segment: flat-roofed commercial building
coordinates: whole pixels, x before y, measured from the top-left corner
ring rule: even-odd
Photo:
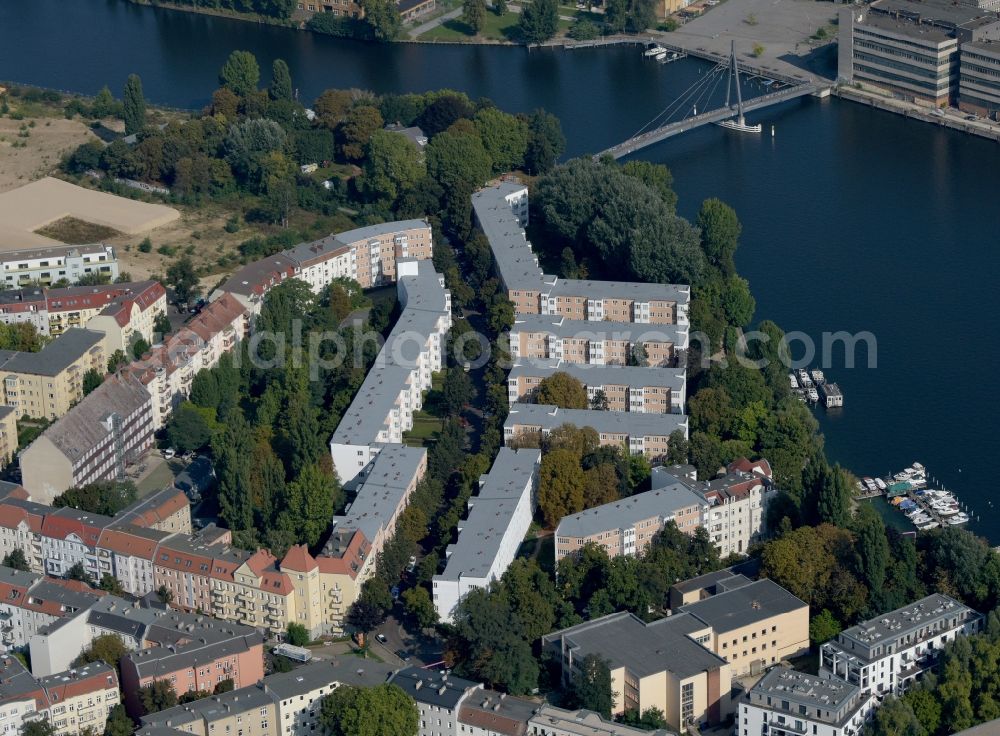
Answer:
[[[618,715],[629,709],[641,712],[653,707],[662,711],[669,726],[676,729],[688,724],[719,724],[732,713],[730,664],[704,646],[711,638],[711,627],[690,614],[680,613],[648,624],[629,612],[620,612],[543,636],[541,645],[561,663],[563,681],[568,684],[578,675],[586,655],[595,654],[607,660],[611,673],[613,700],[612,713]]]
[[[601,446],[623,447],[630,454],[636,455],[643,454],[651,463],[665,460],[671,435],[675,431],[680,431],[686,439],[688,431],[687,416],[674,414],[646,414],[592,410],[563,409],[550,405],[516,403],[511,406],[508,417],[504,424],[504,438],[507,445],[512,446],[525,439],[537,439],[548,434],[554,429],[565,424],[581,427],[590,427],[598,433]]]
[[[686,397],[686,377],[684,368],[654,368],[631,366],[609,366],[554,360],[525,360],[514,365],[507,378],[509,404],[532,401],[539,384],[545,379],[560,371],[581,382],[585,387],[591,407],[595,409],[594,403],[602,394],[607,403],[607,410],[625,412],[683,414]]]
[[[776,736],[791,736],[799,734],[813,734],[817,736],[858,736],[876,706],[874,695],[844,681],[826,680],[782,666],[772,669],[740,699],[737,711],[737,734],[772,734]]]
[[[1000,113],[1000,42],[996,41],[967,42],[961,46],[960,59],[959,108],[966,112],[995,119]]]
[[[661,325],[575,320],[560,316],[540,315],[524,315],[516,318],[510,330],[510,349],[513,360],[559,360],[571,363],[599,365],[628,365],[635,356],[634,350],[641,347],[646,355],[644,367],[677,367],[681,354],[688,348],[688,327],[683,325]]]
[[[330,439],[330,450],[334,466],[342,483],[349,484],[372,461],[382,445],[402,442],[403,434],[413,427],[413,414],[422,407],[424,392],[431,387],[432,374],[444,366],[445,336],[451,326],[451,296],[442,276],[436,272],[430,260],[399,260],[397,286],[402,312],[361,386]]]
[[[841,679],[877,695],[898,695],[935,665],[940,651],[949,641],[981,631],[984,619],[982,614],[943,594],[936,593],[908,605],[847,629],[820,647],[819,677]]]
[[[560,521],[556,529],[554,546],[556,562],[576,552],[589,543],[600,545],[610,557],[639,555],[646,549],[656,535],[672,520],[682,532],[692,534],[702,523],[709,506],[706,500],[679,482],[675,482],[659,489],[641,493],[564,517]]]
[[[540,450],[501,448],[489,473],[479,479],[479,493],[469,499],[467,519],[458,523],[458,541],[446,549],[447,564],[443,572],[434,576],[432,584],[434,605],[442,622],[451,622],[455,607],[471,589],[485,588],[501,577],[513,561],[532,521],[541,457]]]

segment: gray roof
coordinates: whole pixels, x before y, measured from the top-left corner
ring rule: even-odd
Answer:
[[[855,26],[862,28],[868,27],[920,41],[934,45],[944,43],[957,43],[952,34],[930,25],[919,24],[911,21],[870,13],[864,17],[863,21]]]
[[[428,143],[428,139],[423,130],[417,126],[404,127],[394,124],[390,124],[385,127],[386,131],[398,133],[404,136],[422,149]],[[411,0],[411,5],[417,5],[427,0]]]
[[[1000,733],[1000,719],[996,719],[985,723],[980,724],[953,734],[953,736],[995,736]]]
[[[656,517],[664,518],[671,517],[680,509],[696,506],[708,507],[706,500],[678,482],[660,489],[641,493],[564,517],[560,521],[555,533],[560,537],[587,537],[600,532],[628,528],[640,521]]]
[[[74,464],[89,451],[105,442],[110,433],[105,424],[112,413],[116,413],[124,419],[143,406],[151,403],[151,397],[143,384],[135,377],[129,374],[120,374],[110,378],[85,397],[79,403],[47,429],[41,436],[46,438]]]
[[[282,255],[298,265],[303,266],[316,259],[330,257],[347,250],[354,244],[405,230],[424,228],[430,228],[425,220],[413,219],[409,220],[389,222],[363,227],[333,235],[314,241],[297,245],[290,249],[283,251]]]
[[[574,651],[573,658],[580,662],[587,654],[597,654],[610,661],[611,670],[624,667],[639,678],[666,671],[672,672],[681,680],[699,673],[716,669],[728,663],[689,637],[691,633],[708,628],[705,624],[689,614],[677,614],[647,624],[628,611],[613,614],[544,636],[543,643],[563,642],[565,647]]]
[[[381,450],[364,477],[355,498],[344,515],[333,517],[333,527],[338,531],[346,529],[360,530],[369,542],[373,542],[399,508],[406,491],[416,476],[427,452],[425,448],[415,448],[397,444],[386,444]]]
[[[427,670],[416,667],[409,667],[396,672],[390,681],[401,688],[408,695],[418,702],[454,711],[460,702],[470,690],[478,689],[482,686],[475,682],[452,676],[446,672],[437,670]]]
[[[147,715],[142,717],[142,725],[176,727],[189,723],[201,721],[208,723],[228,718],[237,713],[244,713],[250,710],[272,705],[273,701],[270,695],[256,685],[230,691],[224,694],[214,695]]]
[[[735,576],[734,580],[716,581],[723,583],[728,589],[697,602],[679,607],[678,611],[692,614],[712,627],[715,632],[722,633],[754,624],[772,617],[805,608],[808,617],[808,605],[768,578],[752,582],[743,576]]]
[[[36,375],[55,376],[62,372],[95,346],[101,343],[105,337],[103,333],[87,329],[73,328],[63,333],[37,353],[4,351],[4,359],[0,367],[0,372],[12,372]]]
[[[277,699],[282,700],[306,694],[335,683],[363,686],[372,686],[385,682],[394,670],[391,666],[374,660],[364,661],[349,656],[339,660],[318,660],[298,667],[288,672],[269,675],[263,681],[266,691],[272,693]]]
[[[687,416],[677,414],[661,414],[591,410],[562,409],[551,405],[518,403],[514,403],[510,408],[508,417],[504,425],[505,429],[519,425],[536,426],[548,431],[567,423],[579,427],[591,427],[599,433],[619,433],[634,437],[667,436],[678,429],[687,434]]]
[[[490,472],[481,478],[479,492],[467,501],[470,509],[467,520],[459,522],[460,532],[456,544],[450,546],[446,569],[434,579],[457,580],[463,577],[481,578],[486,576],[498,554],[519,502],[527,486],[529,495],[533,493],[542,451],[534,449],[513,450],[505,447],[500,449]]]
[[[28,571],[23,571],[8,567],[0,566],[0,583],[11,586],[29,588],[43,578],[41,574]]]
[[[871,11],[919,20],[924,28],[931,26],[949,31],[956,28],[974,30],[997,22],[1000,18],[997,13],[986,11],[969,4],[957,4],[948,0],[879,0],[871,5]]]
[[[745,700],[768,709],[795,715],[799,713],[797,706],[803,706],[808,709],[808,720],[839,725],[846,721],[861,702],[857,697],[862,693],[859,687],[838,678],[826,679],[780,666],[772,669],[744,696]],[[765,705],[769,696],[772,700],[772,706]],[[790,707],[780,707],[786,702]]]
[[[686,381],[685,370],[681,368],[649,367],[633,366],[582,364],[554,359],[550,360],[524,360],[514,365],[508,375],[509,380],[526,376],[544,378],[558,372],[566,373],[587,386],[624,385],[637,388],[654,386],[668,388],[676,392],[684,391]]]
[[[387,416],[417,364],[420,339],[429,336],[440,318],[449,316],[448,293],[439,274],[435,272],[431,260],[399,259],[399,264],[416,263],[418,274],[398,277],[397,287],[403,307],[402,313],[390,333],[355,397],[334,432],[331,443],[364,446],[371,445],[385,425]]]
[[[846,629],[838,637],[836,644],[842,639],[854,640],[866,648],[873,648],[883,643],[896,640],[911,632],[915,633],[926,627],[930,623],[957,616],[960,621],[966,618],[981,617],[979,613],[950,597],[939,593],[934,593],[906,606],[900,608]]]
[[[40,688],[32,675],[18,659],[11,654],[1,654],[0,659],[0,703],[19,698],[23,698],[26,694],[36,692],[41,695]]]
[[[472,203],[476,218],[490,245],[499,274],[508,289],[544,292],[547,288],[537,259],[518,220],[507,203],[504,197],[527,188],[520,184],[506,181],[495,186],[482,189],[472,195]]]
[[[569,733],[575,736],[672,736],[670,731],[662,730],[650,731],[626,725],[618,722],[606,720],[598,713],[583,709],[571,711],[544,704],[530,720],[530,724],[535,725],[547,732],[549,730],[560,733]]]
[[[510,331],[512,335],[523,332],[539,333],[543,332],[563,338],[571,338],[595,340],[612,340],[627,341],[631,343],[642,342],[667,342],[674,345],[686,345],[689,329],[687,325],[677,325],[623,322],[579,320],[569,319],[559,315],[524,314],[517,316]]]
[[[539,709],[540,704],[530,700],[510,696],[493,690],[483,689],[472,694],[460,708],[458,722],[496,734],[507,736],[520,736],[526,732],[528,722]],[[643,732],[641,736],[648,736],[648,732]]]
[[[643,282],[607,281],[566,279],[560,278],[548,292],[548,296],[585,296],[591,299],[629,299],[638,302],[660,301],[673,302],[686,306],[690,300],[690,285]]]
[[[109,247],[99,243],[80,245],[60,245],[0,252],[0,263],[7,262],[30,260],[51,257],[65,257],[92,254],[104,255]]]

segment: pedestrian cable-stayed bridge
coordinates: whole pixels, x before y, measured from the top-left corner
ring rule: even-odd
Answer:
[[[719,62],[627,140],[600,153],[595,158],[609,155],[618,159],[678,134],[712,123],[719,123],[738,131],[760,133],[760,126],[746,125],[744,118],[745,113],[815,93],[820,89],[815,83],[751,71],[774,90],[744,102],[740,86],[740,69],[734,46],[729,57]],[[722,82],[726,83],[726,98],[724,104],[713,109],[705,109],[711,105]],[[731,103],[731,93],[734,86],[736,101]]]

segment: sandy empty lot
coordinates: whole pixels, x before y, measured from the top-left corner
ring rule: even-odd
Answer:
[[[136,235],[179,219],[180,213],[172,207],[136,201],[88,189],[51,177],[45,178],[0,194],[0,219],[7,233],[0,231],[0,248],[24,248],[23,239],[18,243],[18,233],[30,233],[65,217],[72,217],[111,228],[122,233]],[[16,242],[6,242],[12,238]]]
[[[96,140],[96,136],[80,121],[61,118],[34,118],[35,127],[27,129],[28,137],[19,136],[22,126],[28,125],[29,119],[17,121],[4,116],[0,121],[0,192],[4,192],[49,174],[55,170],[63,154],[90,140]]]

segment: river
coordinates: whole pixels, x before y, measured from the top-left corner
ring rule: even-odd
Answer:
[[[841,101],[805,99],[751,115],[765,126],[765,135],[747,137],[709,126],[662,143],[640,154],[672,168],[683,214],[693,216],[704,197],[717,196],[734,205],[745,227],[737,267],[751,282],[760,317],[820,339],[822,332],[871,332],[877,340],[877,368],[869,369],[862,350],[856,368],[845,367],[842,350],[825,372],[845,391],[845,409],[833,415],[817,410],[831,459],[860,474],[885,474],[919,460],[981,518],[970,528],[1000,543],[1000,518],[993,514],[991,457],[999,455],[992,383],[998,352],[993,316],[998,313],[1000,157],[997,144]],[[216,72],[233,48],[254,51],[266,71],[274,58],[285,58],[304,102],[328,87],[361,87],[380,93],[419,91],[448,87],[489,98],[508,111],[529,111],[541,105],[561,118],[571,156],[600,150],[633,134],[703,73],[707,65],[689,60],[661,66],[642,58],[635,47],[568,51],[489,46],[370,45],[225,19],[135,6],[119,0],[6,0],[0,4],[0,78],[92,94],[106,83],[118,93],[128,73],[140,73],[149,100],[179,107],[203,106],[216,86]]]

